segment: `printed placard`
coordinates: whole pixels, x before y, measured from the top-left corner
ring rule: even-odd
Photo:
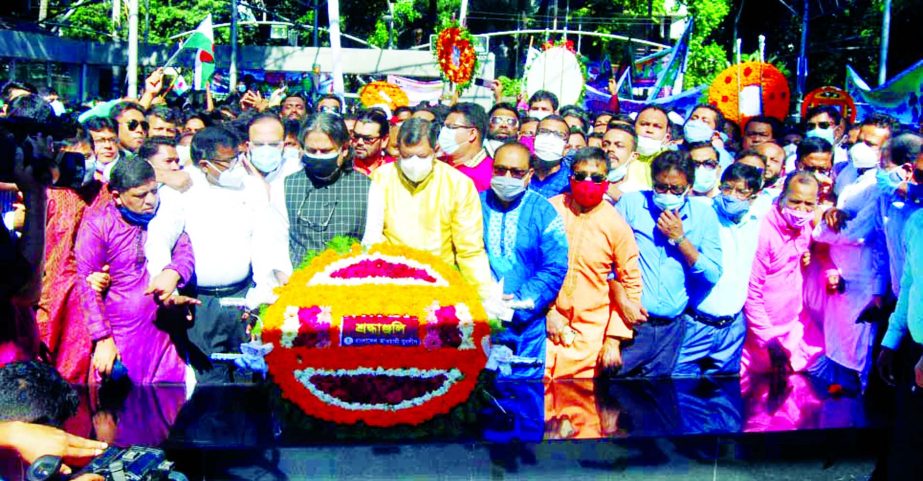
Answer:
[[[386,315],[363,315],[359,316],[343,316],[340,340],[340,345],[345,347],[377,345],[405,347],[412,347],[420,345],[419,330],[419,320],[414,316]]]

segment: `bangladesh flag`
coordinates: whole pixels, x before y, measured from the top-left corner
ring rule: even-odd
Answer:
[[[205,84],[211,77],[215,69],[214,50],[214,40],[211,17],[210,13],[191,35],[185,41],[181,49],[196,50],[195,63],[195,75],[193,84],[194,90],[200,90],[204,89]]]

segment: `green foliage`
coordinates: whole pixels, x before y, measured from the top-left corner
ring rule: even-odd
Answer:
[[[422,16],[421,9],[415,5],[415,0],[397,0],[394,4],[394,14],[393,37],[396,43],[398,36],[413,22]],[[367,40],[371,44],[383,48],[387,46],[389,37],[388,24],[383,14],[376,21],[374,30]]]
[[[496,79],[501,83],[502,89],[502,97],[516,97],[520,94],[521,84],[519,80],[512,79],[505,76],[501,76]]]
[[[716,42],[712,37],[714,32],[722,23],[728,15],[731,1],[727,0],[684,0],[683,2],[687,7],[690,17],[694,18],[695,23],[690,40],[689,51],[689,58],[684,79],[684,88],[691,88],[704,84],[710,84],[713,78],[728,65],[728,53],[725,47]]]

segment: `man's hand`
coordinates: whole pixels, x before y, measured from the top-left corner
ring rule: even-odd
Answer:
[[[915,383],[918,388],[923,388],[923,356],[922,356],[915,365],[914,370]]]
[[[22,231],[25,225],[26,211],[25,205],[19,202],[12,204],[13,209],[12,222],[13,226],[13,230],[18,231]]]
[[[495,103],[500,103],[503,95],[503,88],[502,83],[498,80],[493,80],[491,88],[492,89],[495,101]]]
[[[811,260],[811,256],[810,251],[805,251],[801,258],[801,262],[802,268],[806,268],[809,267]]]
[[[157,96],[163,86],[164,69],[161,67],[153,71],[145,80],[145,93],[149,95],[152,98]]]
[[[636,325],[647,321],[648,312],[640,303],[629,299],[623,286],[617,281],[609,281],[610,293],[610,301],[615,306],[616,310],[629,329],[633,329]]]
[[[844,227],[848,217],[844,211],[834,208],[830,208],[824,213],[823,217],[824,221],[829,228],[835,232],[839,232]]]
[[[98,293],[103,294],[107,291],[111,283],[111,278],[109,274],[109,265],[104,265],[101,271],[92,273],[85,279],[89,284],[92,290]]]
[[[684,231],[681,219],[677,213],[673,211],[665,210],[661,214],[657,221],[657,226],[663,235],[674,241],[683,237],[684,235]]]
[[[882,347],[877,359],[878,372],[883,381],[890,386],[895,386],[896,380],[894,372],[895,352],[891,349],[886,347]]]
[[[72,471],[68,465],[81,466],[98,456],[108,447],[106,443],[82,438],[48,426],[18,422],[0,423],[0,431],[4,439],[0,440],[0,446],[8,446],[15,450],[26,463],[31,464],[40,457],[48,455],[61,457],[64,463],[61,469],[62,474],[69,475]],[[81,480],[102,478],[81,478]]]
[[[96,342],[92,362],[95,369],[102,376],[108,376],[111,374],[115,360],[120,357],[118,350],[112,337],[107,337]]]
[[[617,81],[614,77],[610,77],[607,88],[611,96],[612,95],[617,95],[617,85],[618,87]]]
[[[622,366],[622,360],[620,350],[620,342],[618,339],[607,336],[597,359],[598,370],[602,373],[607,372],[617,372]]]
[[[171,297],[176,289],[180,279],[179,273],[171,269],[164,269],[161,273],[154,278],[146,290],[144,294],[154,294],[157,300],[162,303]]]
[[[553,308],[548,312],[546,324],[547,336],[554,344],[565,345],[564,339],[566,330],[569,330],[569,321],[554,308]]]
[[[155,167],[155,176],[156,180],[174,189],[179,192],[186,192],[192,185],[192,179],[188,172],[181,170],[172,170],[156,169]]]

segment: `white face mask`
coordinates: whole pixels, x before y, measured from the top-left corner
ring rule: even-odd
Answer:
[[[297,148],[291,147],[287,147],[283,149],[282,155],[283,161],[287,163],[290,162],[296,162],[294,161],[300,162],[301,154],[300,150]]]
[[[247,173],[239,163],[237,165],[220,173],[217,179],[217,184],[221,187],[235,190],[239,190],[243,188],[245,178]],[[214,170],[218,170],[213,166],[215,165],[208,162]]]
[[[558,162],[563,158],[566,145],[566,141],[555,135],[544,133],[536,136],[534,142],[534,151],[536,156],[540,159],[546,162]]]
[[[399,161],[399,167],[407,179],[414,183],[418,183],[425,179],[433,170],[434,162],[434,156],[425,157],[413,156],[412,157],[402,158]]]
[[[607,175],[607,180],[612,183],[620,182],[622,180],[626,177],[628,170],[628,162],[623,164],[610,170]]]
[[[505,142],[501,140],[491,139],[487,139],[484,145],[487,152],[492,158],[495,154],[497,149],[499,149]]]
[[[878,167],[880,160],[880,152],[863,142],[858,142],[849,149],[849,156],[852,161],[854,167],[858,169],[864,169]]]
[[[658,152],[662,149],[663,144],[662,140],[657,140],[642,136],[638,136],[638,141],[637,150],[639,154],[646,157],[654,154]]]
[[[535,110],[532,110],[528,111],[528,117],[531,117],[536,119],[540,121],[552,114],[552,113],[553,112],[541,110],[543,111]]]
[[[266,174],[271,173],[277,170],[281,164],[282,160],[282,149],[278,147],[270,145],[263,145],[261,146],[255,146],[250,148],[250,161],[255,168]]]
[[[187,145],[177,145],[176,149],[180,165],[191,165],[191,146]]]
[[[438,138],[438,143],[442,151],[447,155],[451,155],[457,152],[461,145],[456,139],[455,133],[455,129],[450,129],[444,126],[440,131]]]

